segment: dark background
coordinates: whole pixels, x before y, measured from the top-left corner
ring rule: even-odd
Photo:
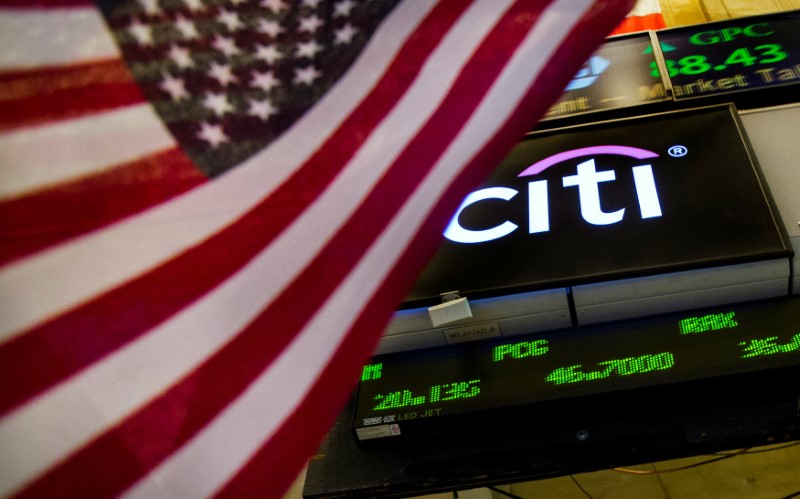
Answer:
[[[610,65],[598,77],[592,85],[584,88],[566,91],[545,119],[557,118],[571,114],[628,107],[667,99],[664,95],[651,97],[640,93],[640,88],[644,86],[648,87],[661,83],[661,78],[652,78],[650,65],[655,59],[652,50],[647,51],[651,46],[650,37],[646,33],[613,38],[604,43],[595,54],[609,61]],[[558,103],[579,99],[586,96],[591,108],[585,111],[567,112],[558,109]]]
[[[472,298],[749,261],[789,255],[788,250],[765,193],[732,107],[723,106],[651,116],[531,135],[509,154],[482,187],[505,186],[520,191],[511,201],[481,201],[462,211],[460,222],[466,229],[481,230],[509,220],[520,227],[504,238],[477,244],[457,243],[444,239],[440,250],[419,279],[407,300],[407,307],[432,302],[441,292],[456,290]],[[562,177],[575,174],[577,165],[592,158],[578,158],[555,165],[535,176],[517,177],[526,167],[556,153],[596,145],[626,145],[659,153],[657,158],[639,160],[622,156],[594,155],[597,171],[614,170],[617,180],[599,183],[601,207],[606,213],[625,207],[624,220],[612,225],[594,226],[582,220],[577,187],[562,187]],[[642,220],[636,196],[631,167],[651,163],[662,209],[662,217]],[[550,212],[550,232],[528,234],[527,182],[544,179],[548,181]],[[673,144],[688,147],[686,156],[675,159],[666,153]]]

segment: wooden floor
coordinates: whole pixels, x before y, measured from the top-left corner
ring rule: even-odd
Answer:
[[[761,14],[772,13],[796,9],[800,9],[800,0],[659,0],[659,1],[667,28],[708,22]]]

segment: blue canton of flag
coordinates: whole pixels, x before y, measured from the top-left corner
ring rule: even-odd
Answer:
[[[195,163],[205,174],[213,176],[228,170],[267,145],[295,122],[343,75],[361,51],[382,19],[390,12],[398,0],[375,0],[370,2],[305,0],[291,4],[284,0],[269,0],[261,2],[195,2],[165,2],[163,7],[157,2],[102,2],[101,7],[133,76],[166,125]]]

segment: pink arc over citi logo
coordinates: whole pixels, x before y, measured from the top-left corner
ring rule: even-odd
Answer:
[[[590,159],[577,165],[577,174],[562,177],[562,187],[578,187],[581,215],[586,222],[600,226],[618,223],[624,218],[625,208],[610,212],[604,212],[601,206],[599,184],[616,180],[615,170],[597,171],[594,159]],[[506,187],[490,187],[470,193],[459,207],[445,231],[444,236],[451,241],[461,243],[479,243],[501,238],[516,230],[519,226],[508,220],[490,229],[474,230],[463,228],[458,220],[462,211],[469,206],[487,199],[498,199],[509,201],[518,194],[517,190]],[[596,155],[619,155],[642,160],[659,157],[658,153],[638,148],[616,145],[603,145],[576,149],[556,154],[533,164],[521,172],[518,177],[534,176],[550,167],[572,159]],[[632,167],[632,171],[637,198],[642,219],[656,218],[663,216],[651,164],[644,164]],[[548,232],[550,228],[548,186],[547,179],[528,183],[528,234]]]

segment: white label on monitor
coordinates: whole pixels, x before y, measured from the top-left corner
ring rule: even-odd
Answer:
[[[472,317],[471,308],[466,298],[459,298],[428,308],[428,311],[433,327],[437,327],[445,324]]]
[[[444,331],[445,338],[448,343],[457,343],[476,340],[485,338],[501,336],[500,328],[498,322],[488,322],[486,323],[474,324],[446,329]]]
[[[395,436],[400,435],[400,429],[398,424],[375,426],[361,428],[356,428],[356,433],[359,440],[367,440]]]

